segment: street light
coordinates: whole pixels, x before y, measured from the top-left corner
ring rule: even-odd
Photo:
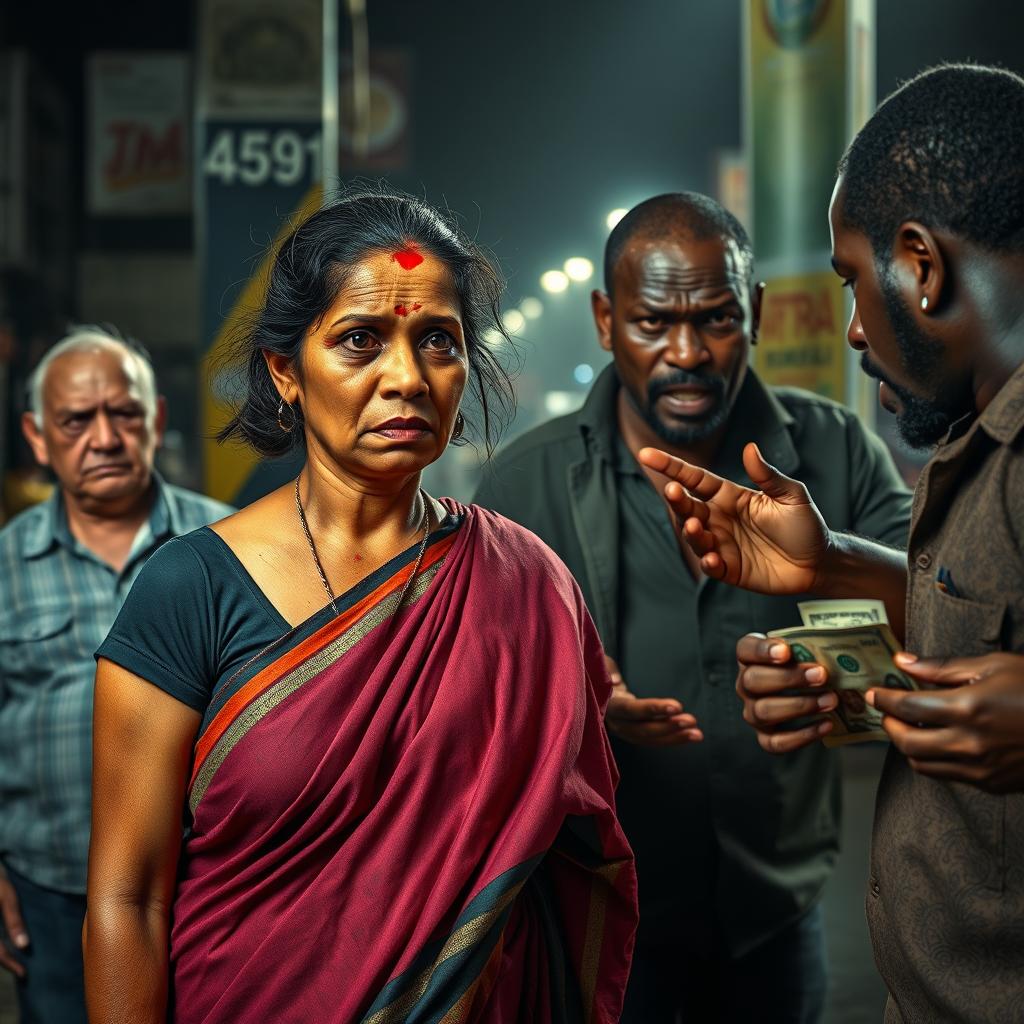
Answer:
[[[542,275],[540,279],[541,288],[550,293],[560,293],[565,291],[568,287],[569,283],[569,279],[566,274],[559,270],[549,270]]]

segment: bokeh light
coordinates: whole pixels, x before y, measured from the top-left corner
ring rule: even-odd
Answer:
[[[594,270],[594,266],[591,260],[584,257],[572,257],[565,261],[564,268],[565,273],[572,281],[579,282],[584,282],[588,280],[592,277]]]
[[[502,322],[505,328],[510,334],[515,335],[522,331],[526,325],[526,318],[520,310],[514,308],[505,311],[502,317]]]
[[[543,305],[540,300],[535,297],[529,296],[522,299],[519,305],[519,309],[528,320],[535,320],[541,317],[543,313]]]
[[[609,230],[612,230],[625,215],[629,211],[625,208],[616,208],[609,212],[606,217],[606,224]]]
[[[553,294],[564,292],[568,287],[569,283],[569,279],[566,274],[559,270],[549,270],[542,275],[540,279],[541,287],[546,291]]]

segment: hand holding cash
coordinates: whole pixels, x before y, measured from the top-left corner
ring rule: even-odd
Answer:
[[[916,689],[914,682],[891,661],[900,647],[888,625],[883,602],[866,600],[805,602],[799,606],[804,625],[763,635],[750,633],[739,641],[736,652],[740,667],[736,688],[744,704],[743,718],[755,728],[762,748],[775,753],[792,751],[820,739],[832,746],[887,737],[881,726],[881,715],[865,702],[865,694],[870,688]]]
[[[918,689],[917,684],[894,664],[893,657],[901,649],[888,624],[884,605],[881,601],[835,600],[806,602],[799,605],[803,626],[771,631],[768,639],[782,639],[789,647],[793,660],[799,664],[818,664],[825,668],[828,678],[827,686],[837,694],[838,704],[827,714],[833,728],[821,738],[825,745],[831,747],[857,742],[889,739],[882,727],[882,714],[864,700],[866,692],[873,687],[907,690]]]

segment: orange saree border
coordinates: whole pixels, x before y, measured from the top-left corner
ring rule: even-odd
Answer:
[[[255,675],[230,697],[209,724],[196,743],[192,771],[188,786],[191,791],[207,758],[231,724],[248,705],[279,680],[346,632],[372,609],[404,586],[415,569],[415,563],[409,563],[374,590]],[[423,575],[445,557],[453,545],[457,535],[453,534],[428,548],[419,567],[419,574]]]

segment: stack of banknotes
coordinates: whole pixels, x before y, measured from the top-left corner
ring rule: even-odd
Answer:
[[[881,726],[881,714],[865,702],[865,693],[869,688],[880,687],[913,690],[919,687],[893,663],[893,655],[901,649],[889,625],[883,602],[864,600],[806,601],[798,605],[804,625],[769,632],[767,636],[784,640],[789,646],[795,661],[821,664],[828,673],[827,687],[837,693],[839,704],[829,715],[834,727],[822,740],[829,747],[888,738]]]

